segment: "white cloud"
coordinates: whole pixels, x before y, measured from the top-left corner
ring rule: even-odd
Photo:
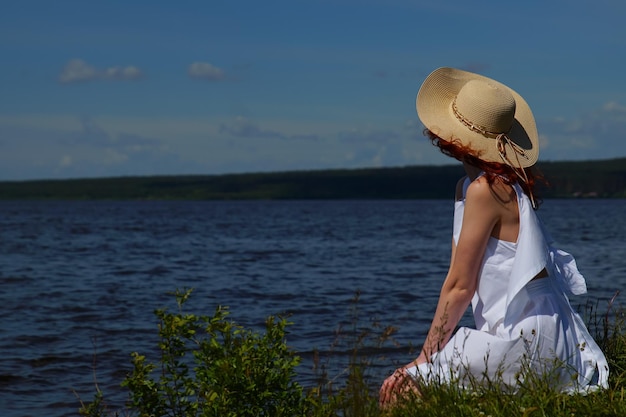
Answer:
[[[190,77],[212,81],[216,81],[224,79],[225,75],[223,70],[209,63],[203,62],[195,62],[190,65],[188,69],[188,73]]]
[[[68,83],[85,81],[89,81],[97,78],[98,73],[95,68],[91,66],[82,60],[78,59],[72,59],[66,64],[59,77],[59,81],[62,83]]]
[[[65,84],[98,80],[136,80],[143,77],[143,72],[138,68],[134,66],[128,66],[124,67],[116,66],[103,69],[98,69],[91,65],[80,59],[71,59],[65,66],[59,76],[59,82]]]

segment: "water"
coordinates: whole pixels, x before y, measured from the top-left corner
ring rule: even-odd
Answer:
[[[313,350],[341,355],[343,347],[333,347],[337,327],[350,321],[351,298],[360,290],[359,317],[365,326],[374,319],[398,327],[397,346],[384,349],[386,361],[375,371],[382,375],[410,359],[410,345],[419,345],[429,324],[443,277],[448,267],[453,207],[449,201],[406,201],[162,202],[0,202],[0,407],[3,416],[76,416],[80,400],[91,400],[94,390],[94,364],[99,387],[114,395],[130,366],[130,352],[153,353],[156,339],[154,309],[175,304],[170,293],[178,288],[195,288],[188,309],[199,314],[212,314],[217,305],[230,305],[232,319],[259,330],[268,314],[289,313],[293,322],[288,341],[305,359],[298,372],[303,384],[312,384],[311,357]],[[558,242],[577,257],[578,265],[588,279],[589,295],[573,301],[582,305],[589,299],[602,305],[626,284],[626,260],[623,247],[625,229],[626,200],[547,200],[539,212]]]

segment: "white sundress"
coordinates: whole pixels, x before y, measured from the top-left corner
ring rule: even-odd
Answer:
[[[523,380],[524,370],[530,369],[550,378],[560,390],[572,392],[582,392],[601,387],[607,387],[608,369],[606,358],[589,333],[583,321],[570,305],[568,294],[583,294],[587,292],[585,280],[578,270],[574,258],[569,254],[555,248],[532,208],[530,201],[519,185],[515,184],[520,215],[519,233],[517,243],[490,238],[484,256],[477,289],[472,301],[472,306],[476,329],[461,327],[441,350],[433,355],[430,362],[408,368],[407,372],[415,378],[427,383],[435,381],[447,383],[454,381],[466,386],[471,376],[475,382],[484,383],[485,379],[515,387]],[[454,239],[458,242],[462,224],[464,204],[463,200],[455,202]],[[549,277],[532,279],[545,268]],[[463,197],[471,180],[466,179],[463,188]]]

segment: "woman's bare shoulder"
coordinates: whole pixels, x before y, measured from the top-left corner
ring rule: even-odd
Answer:
[[[494,182],[490,182],[485,176],[481,176],[471,182],[471,183],[467,189],[465,197],[466,200],[466,204],[476,204],[485,205],[494,203],[496,195],[500,193],[496,189],[501,187]]]
[[[466,193],[466,200],[469,200],[484,204],[495,203],[499,206],[513,202],[515,199],[515,192],[511,185],[507,184],[497,177],[490,182],[485,176],[481,176],[472,182],[469,186]]]
[[[491,193],[491,185],[485,177],[483,176],[477,178],[469,184],[466,193],[466,200],[468,197],[483,198],[489,196]]]

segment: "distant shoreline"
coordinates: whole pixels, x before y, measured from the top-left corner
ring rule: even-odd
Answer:
[[[184,175],[48,180],[0,181],[0,200],[252,200],[261,199],[272,200],[367,199],[449,199],[457,181],[464,173],[462,166],[452,165],[305,171],[212,175]],[[548,181],[551,186],[539,188],[541,198],[626,198],[626,158],[613,159],[584,161],[540,162],[538,168]]]

